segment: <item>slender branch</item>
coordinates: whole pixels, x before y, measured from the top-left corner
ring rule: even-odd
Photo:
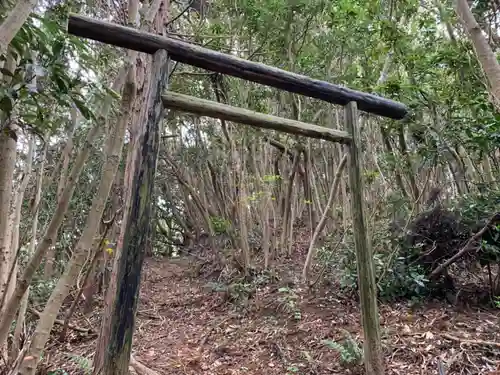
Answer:
[[[166,28],[176,21],[186,13],[192,6],[195,0],[191,0],[184,10],[183,10],[176,16],[165,24],[165,28]]]
[[[488,221],[485,226],[469,239],[465,246],[453,256],[442,264],[437,267],[431,272],[430,277],[434,277],[440,274],[445,269],[468,252],[474,249],[475,247],[474,245],[476,241],[482,237],[485,232],[489,229],[492,224],[500,220],[500,211],[491,217]]]

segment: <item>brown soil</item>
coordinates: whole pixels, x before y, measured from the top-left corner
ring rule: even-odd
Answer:
[[[248,375],[275,374],[364,374],[364,367],[357,365],[343,366],[338,353],[324,344],[323,339],[344,342],[347,332],[358,342],[362,342],[358,303],[335,291],[333,287],[318,287],[315,291],[293,287],[294,299],[279,289],[280,285],[266,285],[257,289],[248,302],[230,303],[225,293],[213,291],[201,277],[192,277],[192,262],[186,259],[172,260],[149,259],[145,265],[133,352],[134,358],[160,374]],[[379,306],[380,310],[387,374],[438,374],[438,358],[443,362],[448,374],[493,374],[500,361],[500,314],[496,311],[462,310],[439,304],[410,309],[406,303]],[[64,344],[53,342],[45,354],[45,371],[63,370],[70,374],[84,373],[89,366],[95,347],[96,334],[84,334],[74,331]],[[73,324],[98,330],[100,313],[97,308],[92,317],[77,317]]]

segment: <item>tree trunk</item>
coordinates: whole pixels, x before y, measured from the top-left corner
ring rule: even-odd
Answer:
[[[322,216],[312,236],[307,255],[304,265],[302,273],[302,278],[305,283],[308,278],[308,274],[310,269],[315,252],[315,241],[322,231],[325,225],[328,214],[338,190],[342,173],[347,162],[347,153],[341,160],[336,172],[334,180],[332,184],[328,201],[325,208],[324,208]]]
[[[235,159],[239,176],[239,180],[238,178],[240,195],[238,198],[238,206],[237,211],[238,213],[240,245],[242,251],[245,273],[247,273],[251,263],[250,248],[248,238],[248,209],[247,207],[249,194],[248,194],[245,183],[245,164],[244,154],[240,153],[235,150]],[[242,143],[246,143],[244,139]]]
[[[19,229],[21,217],[21,211],[25,193],[27,187],[31,177],[33,157],[35,145],[35,140],[33,134],[29,142],[26,164],[23,173],[24,174],[15,199],[15,203],[12,221],[12,228],[11,251],[14,255],[13,263],[15,261],[13,276],[9,283],[15,286],[15,282],[17,275],[17,259],[16,255],[19,244]],[[24,323],[18,320],[16,323],[15,336],[13,342],[12,349],[10,352],[10,358],[14,361],[19,352],[19,343],[20,329]]]
[[[61,171],[57,188],[57,200],[59,201],[61,197],[67,180],[67,176],[71,155],[73,148],[73,140],[74,132],[76,128],[78,121],[78,114],[77,110],[74,106],[71,110],[71,124],[66,136],[67,136],[67,141],[63,149],[61,157],[62,161]],[[51,246],[48,251],[47,254],[44,267],[44,277],[46,280],[50,279],[53,275],[53,267],[55,255],[55,247]]]
[[[3,342],[7,337],[10,325],[14,318],[16,310],[24,296],[34,275],[34,274],[47,250],[52,244],[53,239],[57,233],[66,212],[77,181],[86,160],[88,156],[94,140],[98,135],[99,126],[97,125],[90,130],[83,148],[76,159],[67,185],[62,195],[62,201],[58,205],[45,234],[42,240],[37,246],[21,278],[18,282],[16,287],[15,294],[7,302],[5,308],[0,316],[0,342]],[[106,117],[111,107],[112,97],[110,94],[103,102],[100,112],[102,117]],[[120,91],[123,81],[123,69],[118,75],[112,87],[112,91]],[[34,212],[38,212],[39,203],[34,208]],[[8,79],[7,75],[4,79]]]
[[[83,146],[76,158],[72,169],[63,193],[44,235],[27,265],[22,276],[18,281],[13,295],[6,303],[5,309],[0,317],[0,343],[6,340],[10,327],[20,303],[38,268],[45,254],[52,244],[63,221],[81,172],[93,146],[94,141],[100,133],[101,128],[101,124],[96,124],[90,129]],[[101,117],[105,119],[112,103],[108,98],[101,109]],[[117,91],[117,87],[113,87],[113,91]]]
[[[407,174],[410,187],[412,194],[413,201],[416,202],[420,194],[415,177],[415,173],[407,145],[404,133],[404,129],[401,123],[397,129],[398,135],[398,140],[400,149]]]
[[[26,21],[30,14],[33,10],[37,4],[37,0],[18,0],[17,3],[0,25],[0,53],[4,53],[11,42]]]
[[[87,257],[87,251],[92,248],[94,237],[99,228],[105,206],[119,166],[123,147],[125,131],[130,115],[131,107],[134,101],[135,85],[125,85],[120,112],[120,117],[109,130],[109,135],[105,147],[105,161],[101,173],[101,179],[97,193],[94,199],[86,221],[86,226],[74,250],[71,258],[64,272],[53,291],[41,315],[32,339],[28,354],[29,360],[23,361],[20,371],[20,375],[34,375],[44,347],[49,337],[52,328],[62,304],[69,293]]]
[[[16,322],[16,326],[13,341],[13,351],[17,350],[15,345],[19,345],[21,333],[24,327],[25,316],[28,303],[29,291],[29,286],[22,299]],[[35,198],[33,206],[37,208],[41,199],[42,187],[44,172],[47,148],[47,142],[44,146],[41,158],[39,169],[37,174]],[[29,245],[28,255],[31,256],[35,251],[38,229],[38,210],[35,210],[31,230],[31,241]]]
[[[401,192],[404,199],[408,199],[409,195],[406,190],[404,184],[399,168],[395,165],[393,165],[393,172],[395,175],[395,181]],[[382,138],[386,151],[386,153],[395,157],[397,157],[393,149],[388,132],[382,125],[380,129]]]
[[[283,251],[287,252],[289,248],[288,247],[288,240],[291,233],[289,233],[291,216],[292,195],[295,178],[299,163],[300,157],[300,152],[297,150],[295,154],[294,159],[289,178],[288,178],[286,194],[284,198],[284,210],[282,226],[281,245]]]
[[[492,102],[499,110],[500,108],[500,65],[497,60],[496,56],[482,32],[482,30],[474,17],[467,0],[456,0],[456,12],[468,32],[476,53],[478,59],[488,79],[490,86],[490,91]]]
[[[10,210],[13,184],[13,177],[15,166],[17,151],[17,136],[14,129],[10,126],[8,126],[0,131],[0,213],[0,251],[0,301],[8,301],[10,297],[8,290],[8,280],[12,263],[14,260],[15,252],[11,247],[9,231]],[[7,359],[7,334],[0,336],[0,355]],[[0,313],[4,315],[6,306],[2,304],[0,307]]]

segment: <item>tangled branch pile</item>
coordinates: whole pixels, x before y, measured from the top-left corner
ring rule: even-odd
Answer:
[[[439,205],[417,216],[409,226],[408,230],[403,239],[401,254],[409,264],[421,266],[431,280],[445,280],[440,285],[445,288],[456,289],[454,284],[462,273],[457,271],[472,270],[476,277],[483,267],[487,266],[489,288],[493,295],[498,295],[500,291],[500,271],[500,213],[483,212],[479,215],[476,211],[472,220],[467,210],[450,210]],[[492,272],[492,267],[496,269],[496,281]]]

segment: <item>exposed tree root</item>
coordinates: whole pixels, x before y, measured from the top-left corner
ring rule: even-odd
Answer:
[[[462,344],[472,345],[483,346],[493,346],[499,348],[500,348],[500,343],[498,342],[491,341],[477,340],[473,340],[456,337],[452,335],[448,334],[444,333],[446,334],[442,334],[443,337],[452,341],[454,341],[458,342]]]
[[[130,367],[139,375],[160,375],[159,373],[154,370],[151,369],[135,359],[132,355],[130,361]]]

